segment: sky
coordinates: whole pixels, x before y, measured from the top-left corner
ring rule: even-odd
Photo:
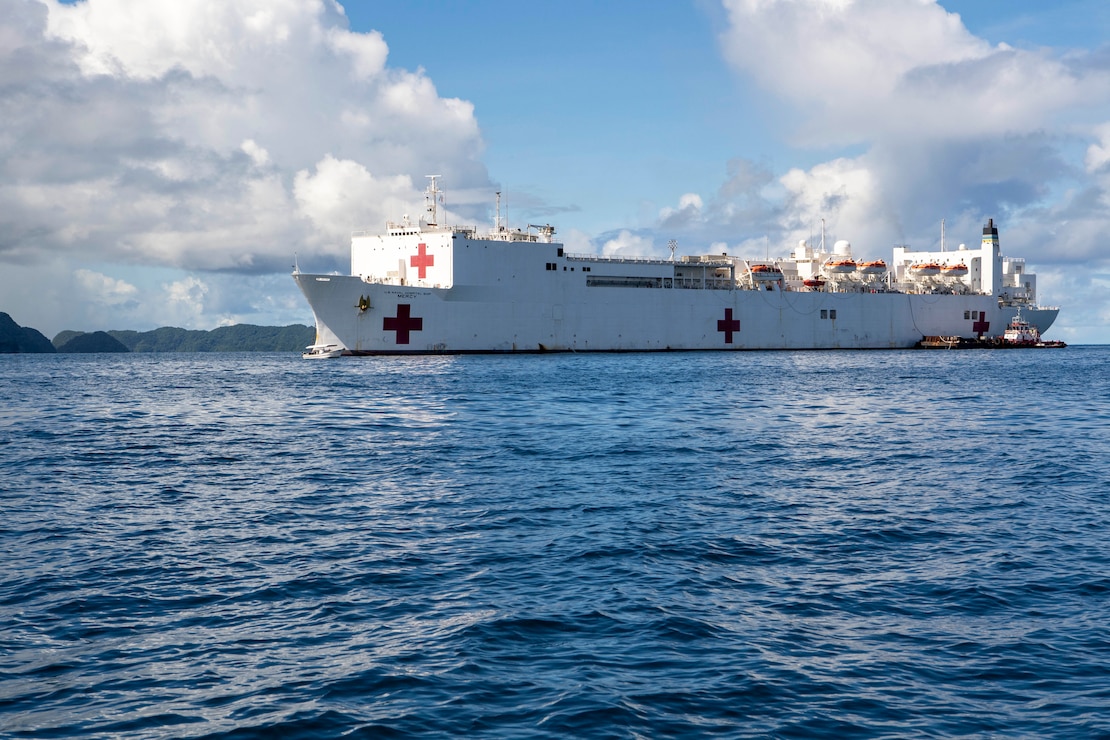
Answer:
[[[722,251],[754,258],[785,256],[800,239],[848,239],[857,257],[890,259],[892,247],[938,248],[943,218],[947,245],[977,244],[988,217],[999,226],[1004,255],[1023,258],[1038,277],[1040,303],[1063,307],[1049,336],[1078,344],[1110,342],[1110,6],[1103,0],[674,0],[667,2],[558,0],[380,1],[283,0],[0,0],[0,310],[51,337],[62,330],[210,328],[231,324],[312,324],[312,313],[289,276],[295,264],[307,272],[348,271],[350,234],[421,212],[427,174],[439,174],[450,223],[492,226],[497,190],[511,225],[552,224],[570,252],[663,256],[673,238],[681,255]]]

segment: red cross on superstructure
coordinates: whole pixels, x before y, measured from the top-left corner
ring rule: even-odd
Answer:
[[[733,308],[725,308],[725,319],[717,321],[717,332],[724,332],[724,342],[731,344],[733,340],[733,332],[740,332],[740,321],[737,319],[733,319]]]
[[[989,329],[989,322],[985,320],[981,319],[973,322],[973,332],[977,335],[981,335],[986,333]]]
[[[418,254],[410,257],[410,266],[418,268],[418,275],[419,279],[426,279],[426,268],[434,265],[434,255],[426,253],[427,247],[425,243],[418,243]]]
[[[397,304],[397,317],[383,317],[383,331],[396,331],[396,341],[398,345],[410,343],[410,331],[422,331],[422,317],[411,317],[411,304]]]

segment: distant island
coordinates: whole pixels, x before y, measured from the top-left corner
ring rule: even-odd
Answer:
[[[315,328],[297,324],[280,327],[268,327],[245,324],[222,327],[209,331],[165,327],[143,332],[124,330],[85,332],[66,330],[59,333],[52,341],[33,328],[19,326],[7,313],[0,312],[0,353],[56,353],[187,352],[231,352],[252,351],[275,352],[298,352],[315,340]]]
[[[6,313],[0,312],[0,353],[51,353],[56,351],[54,345],[42,334],[35,329],[21,327]]]

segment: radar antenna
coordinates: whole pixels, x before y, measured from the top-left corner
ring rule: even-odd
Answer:
[[[675,261],[675,256],[677,248],[677,242],[674,238],[668,241],[668,247],[670,251],[670,261],[673,262]]]

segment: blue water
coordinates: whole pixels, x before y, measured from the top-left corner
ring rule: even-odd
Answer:
[[[16,738],[487,737],[1110,737],[1110,347],[1070,347],[1064,350],[666,354],[373,358],[310,362],[284,354],[0,356],[0,736]]]

